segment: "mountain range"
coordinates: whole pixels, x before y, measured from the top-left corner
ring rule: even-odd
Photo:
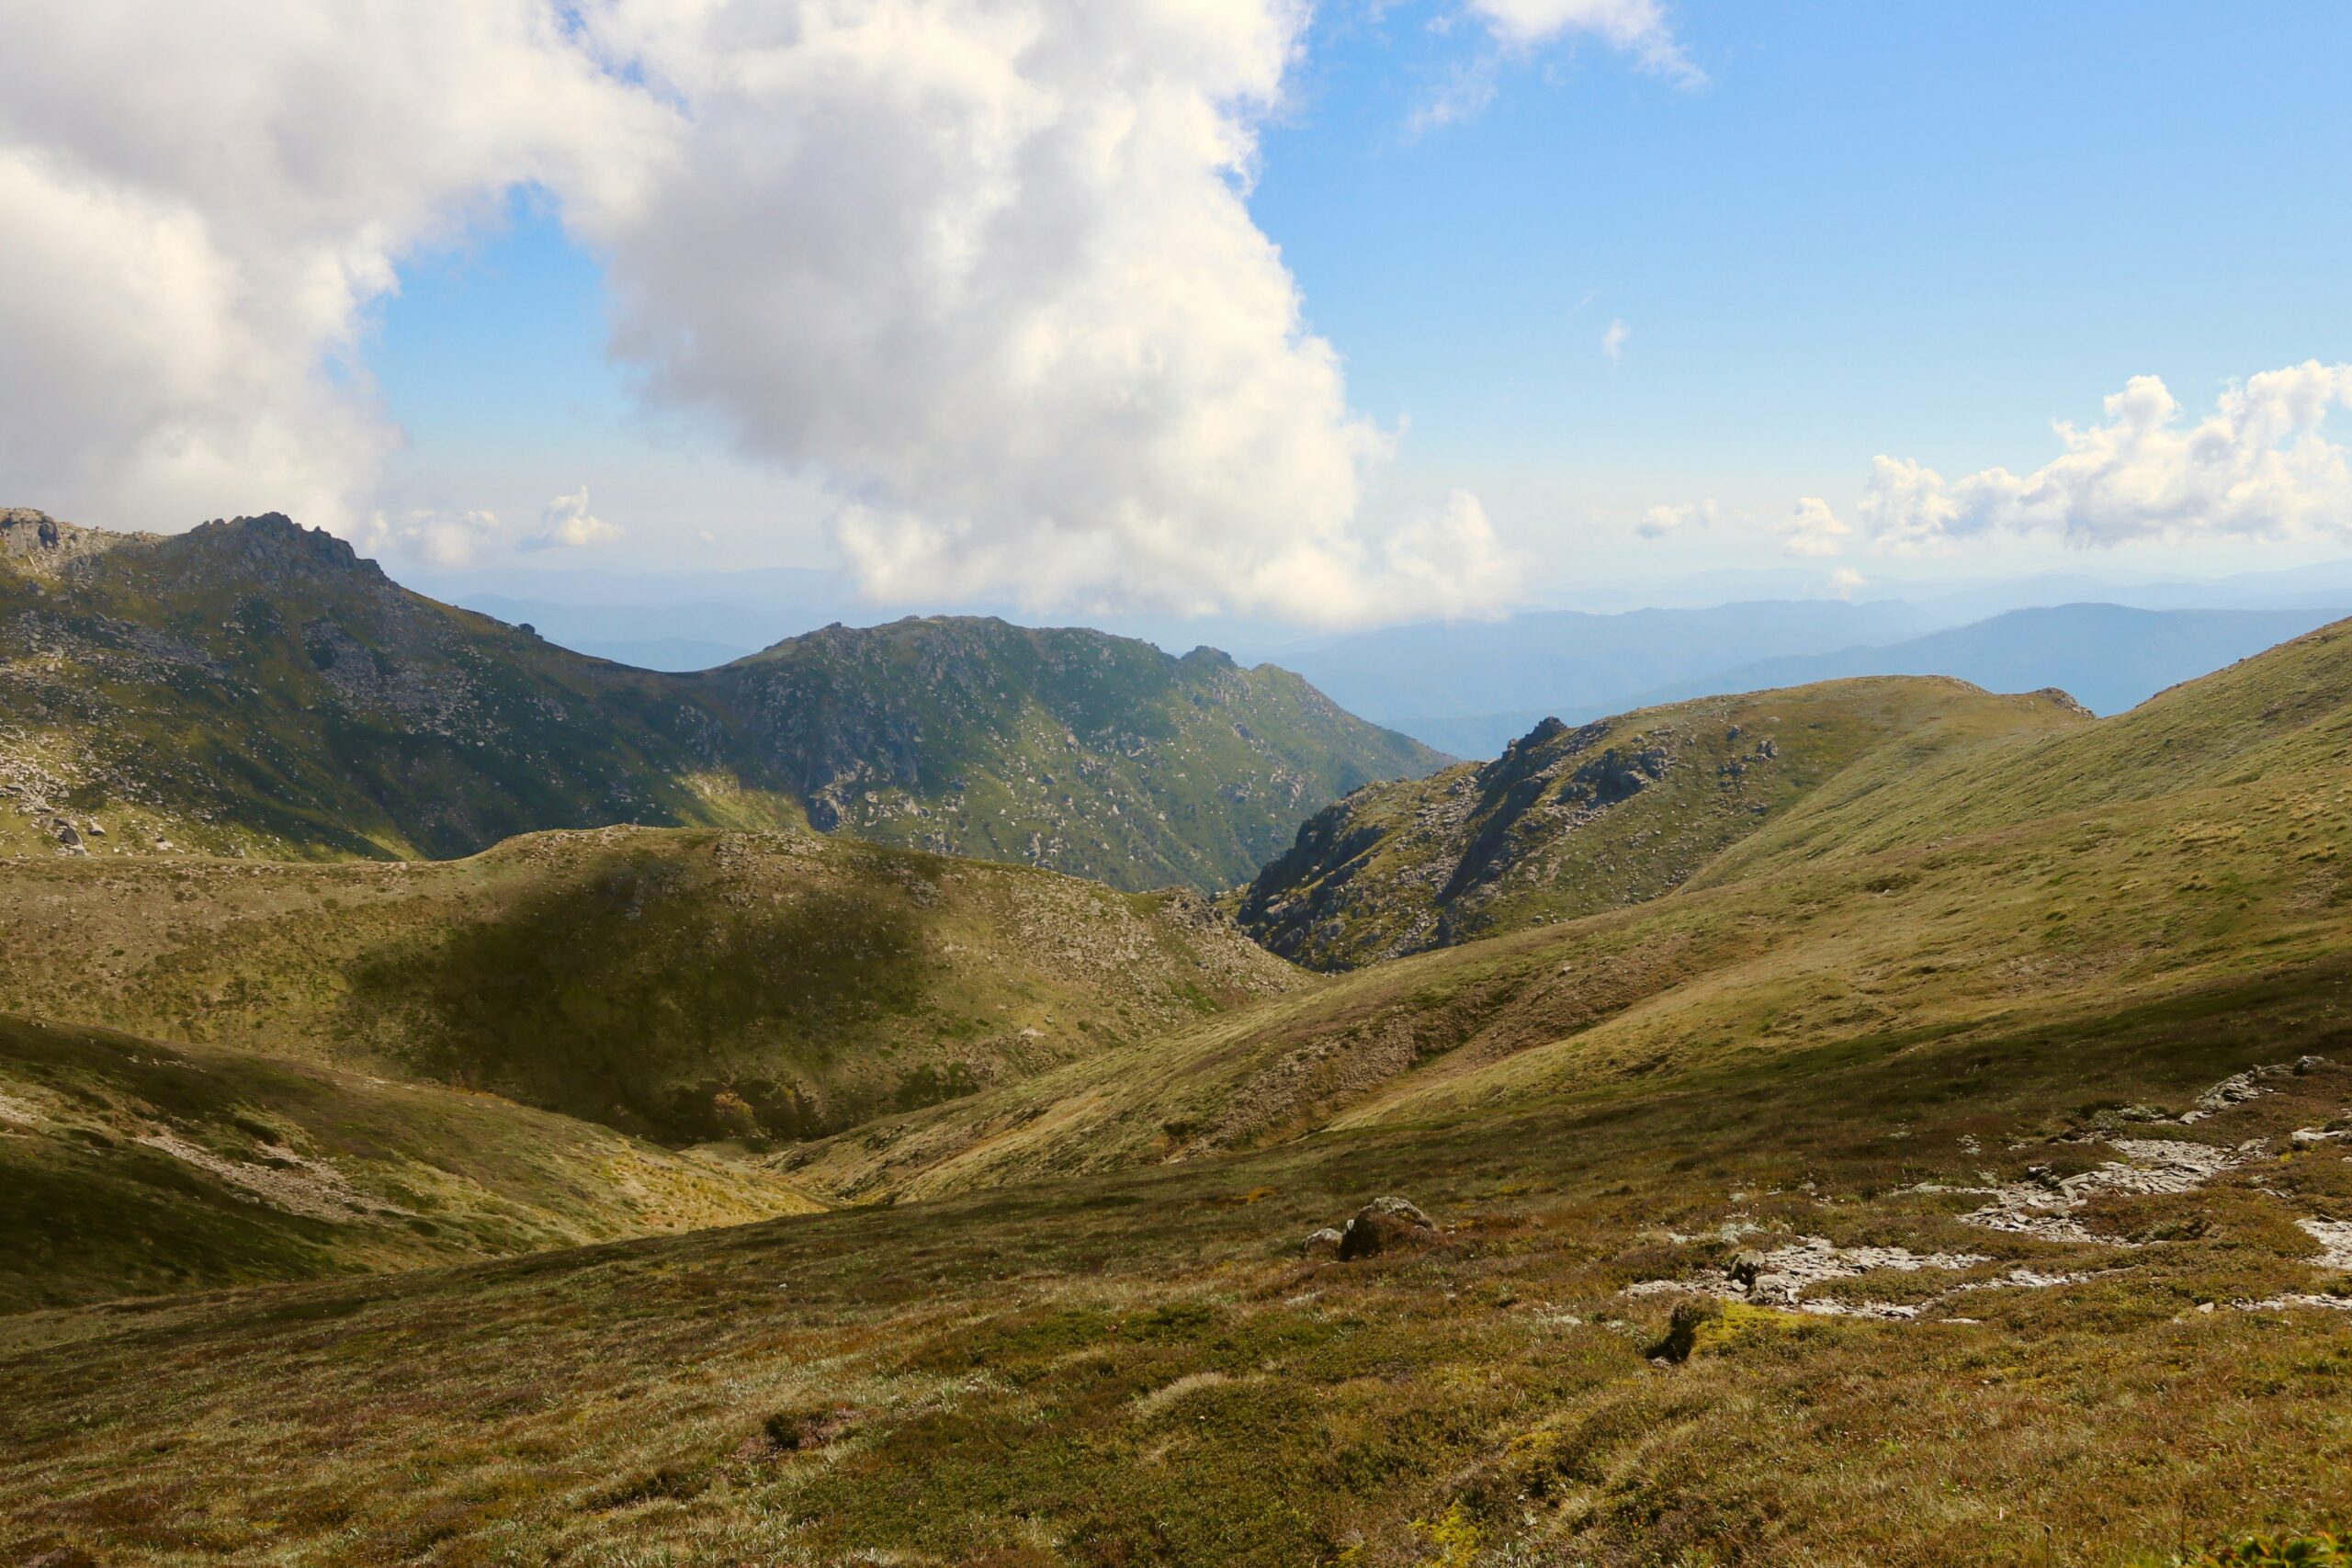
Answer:
[[[1352,717],[1287,671],[1243,668],[1205,648],[1179,660],[1135,639],[964,619],[908,620],[865,630],[832,626],[723,668],[686,676],[636,670],[570,652],[535,633],[401,590],[341,540],[276,515],[216,522],[176,536],[114,535],[19,510],[0,515],[0,784],[17,809],[0,818],[0,847],[150,852],[160,847],[273,857],[461,855],[525,830],[612,824],[843,827],[877,840],[1042,865],[1137,887],[1180,883],[1212,891],[1243,878],[1290,835],[1298,816],[1370,780],[1430,770],[1442,754]]]

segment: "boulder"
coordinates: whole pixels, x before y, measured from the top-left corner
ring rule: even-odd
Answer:
[[[1327,1226],[1318,1229],[1305,1237],[1301,1245],[1301,1255],[1309,1258],[1338,1257],[1342,1245],[1343,1234],[1339,1228]]]
[[[1425,1213],[1407,1200],[1388,1195],[1373,1201],[1351,1217],[1343,1230],[1337,1255],[1342,1262],[1376,1256],[1387,1251],[1422,1244],[1436,1237],[1436,1226]]]

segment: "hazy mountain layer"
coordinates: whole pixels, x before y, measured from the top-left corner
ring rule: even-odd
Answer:
[[[1902,603],[1763,602],[1602,615],[1536,612],[1489,623],[1433,624],[1384,629],[1284,655],[1284,661],[1354,711],[1462,756],[1490,756],[1547,716],[1576,724],[1638,707],[1713,694],[1782,688],[1831,679],[1898,674],[1953,676],[2000,693],[2060,688],[2102,715],[2122,711],[2171,684],[2201,676],[2352,610],[2352,592],[2318,587],[2342,574],[2321,570],[2300,597],[2223,607],[2228,595],[2253,596],[2239,580],[2143,591],[2164,603],[2139,609],[2087,602],[2018,610],[1979,594]],[[2052,579],[2029,587],[2047,593],[2099,585]],[[2209,608],[2188,596],[2201,591],[2215,595]],[[1980,621],[1989,604],[2005,611]]]
[[[1675,700],[1709,692],[1742,691],[1859,676],[1941,674],[2007,693],[2058,686],[2100,715],[2120,713],[2173,685],[2202,676],[2336,619],[2352,604],[2352,594],[2344,594],[2332,609],[2140,609],[2104,604],[2080,604],[2013,611],[1982,622],[1895,642],[1751,661],[1656,688],[1645,695],[1646,702]]]
[[[1528,612],[1496,620],[1426,623],[1375,629],[1289,653],[1283,661],[1351,710],[1419,735],[1462,755],[1489,756],[1548,715],[1577,721],[1631,709],[1667,682],[1703,679],[1713,671],[1773,655],[1819,652],[1915,636],[1936,623],[1906,604],[1768,600],[1687,609],[1644,609],[1605,615],[1569,611]]]

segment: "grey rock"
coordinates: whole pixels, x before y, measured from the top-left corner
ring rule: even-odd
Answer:
[[[1342,1233],[1338,1256],[1342,1262],[1375,1256],[1403,1247],[1419,1245],[1435,1237],[1436,1226],[1427,1214],[1408,1201],[1385,1195],[1364,1206],[1349,1221]]]
[[[1343,1233],[1339,1228],[1328,1226],[1318,1229],[1308,1235],[1300,1245],[1302,1256],[1312,1258],[1318,1257],[1338,1257],[1343,1241]]]

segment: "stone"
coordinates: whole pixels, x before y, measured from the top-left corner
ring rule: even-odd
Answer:
[[[1300,1249],[1303,1257],[1338,1257],[1343,1241],[1343,1233],[1338,1227],[1325,1226],[1315,1231],[1303,1239]]]
[[[1424,1212],[1405,1199],[1385,1195],[1364,1206],[1349,1221],[1342,1233],[1338,1256],[1342,1262],[1376,1256],[1397,1248],[1419,1245],[1436,1237],[1436,1225]]]

